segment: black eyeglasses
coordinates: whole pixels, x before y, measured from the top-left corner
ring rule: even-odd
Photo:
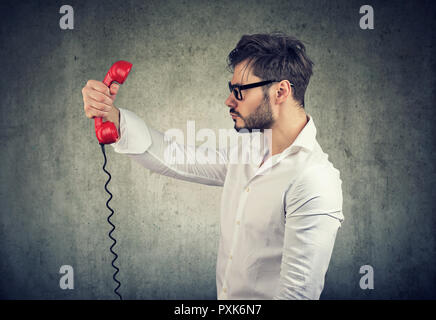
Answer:
[[[234,95],[237,100],[241,100],[243,99],[241,90],[244,90],[262,86],[269,84],[273,82],[280,82],[277,80],[266,80],[268,81],[264,81],[243,85],[236,84],[232,85],[230,81],[228,83],[230,92],[234,94]],[[293,86],[292,82],[290,86]]]

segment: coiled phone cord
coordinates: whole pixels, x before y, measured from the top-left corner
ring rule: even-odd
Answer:
[[[112,226],[112,230],[108,233],[109,237],[113,242],[113,243],[110,248],[110,252],[114,255],[114,259],[112,261],[112,267],[116,270],[113,275],[113,280],[117,283],[117,287],[114,289],[114,293],[118,295],[120,299],[122,301],[122,297],[118,292],[119,287],[120,289],[121,283],[117,280],[116,276],[119,272],[119,268],[115,266],[114,262],[117,260],[118,256],[113,250],[113,248],[116,244],[117,243],[116,239],[112,236],[113,231],[115,230],[115,226],[110,220],[110,219],[114,213],[114,211],[109,205],[110,200],[112,199],[112,195],[110,191],[107,189],[107,185],[108,185],[111,179],[111,175],[110,174],[105,168],[107,161],[104,144],[100,143],[101,148],[104,156],[104,161],[103,170],[108,176],[109,177],[104,187],[106,191],[110,196],[106,203],[106,206],[111,212],[107,219],[108,223]]]

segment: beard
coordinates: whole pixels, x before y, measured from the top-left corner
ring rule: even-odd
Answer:
[[[265,93],[264,98],[260,105],[249,115],[243,118],[238,112],[237,114],[244,123],[244,126],[239,126],[236,124],[238,119],[234,119],[235,123],[234,128],[237,132],[253,132],[253,130],[264,132],[264,129],[271,129],[271,128],[275,121],[274,121],[271,107],[270,103],[269,98]],[[237,112],[231,111],[235,113]]]

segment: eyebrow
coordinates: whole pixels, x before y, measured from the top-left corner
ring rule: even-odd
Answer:
[[[234,85],[242,86],[242,84],[238,82],[234,83],[233,84],[230,80],[231,85],[235,86]]]

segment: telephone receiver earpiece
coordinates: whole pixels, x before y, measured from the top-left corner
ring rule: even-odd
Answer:
[[[108,88],[114,82],[121,84],[123,84],[129,74],[132,67],[132,63],[125,61],[121,60],[114,63],[109,70],[104,78],[103,82]],[[97,138],[100,144],[110,144],[115,142],[118,138],[118,133],[115,124],[109,121],[103,123],[101,117],[94,118],[95,122],[95,130]]]

